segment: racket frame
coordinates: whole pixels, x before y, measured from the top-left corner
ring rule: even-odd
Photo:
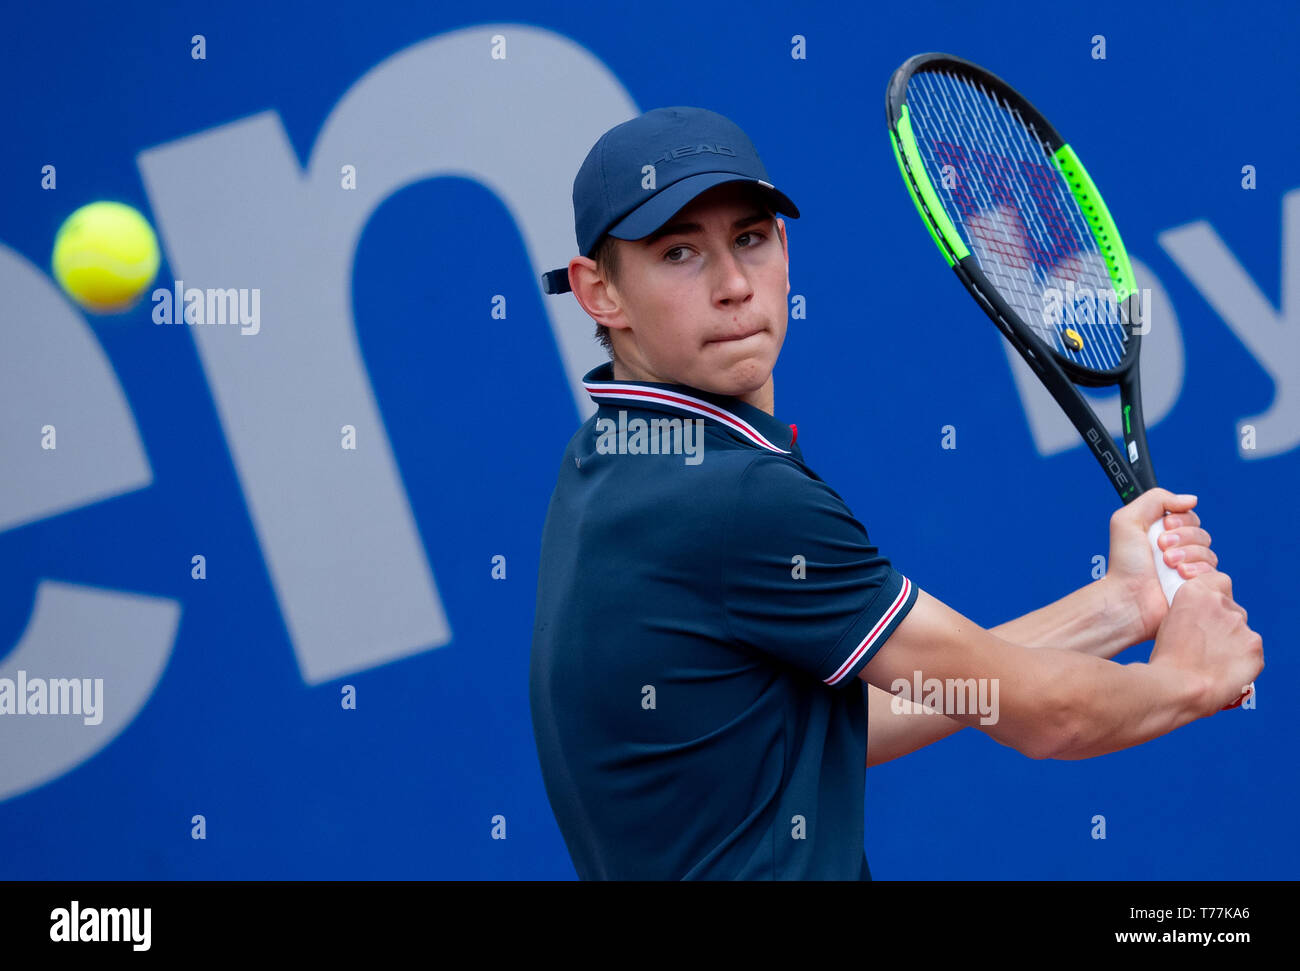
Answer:
[[[1048,120],[1021,94],[993,73],[961,58],[941,52],[910,57],[892,76],[886,94],[887,117],[895,158],[917,209],[942,255],[974,298],[1055,399],[1093,453],[1122,501],[1127,503],[1157,484],[1148,448],[1141,401],[1139,362],[1141,331],[1130,327],[1123,359],[1106,371],[1085,368],[1058,352],[1021,319],[979,267],[945,210],[920,158],[906,103],[907,84],[917,72],[946,70],[980,86],[1018,112],[1072,190],[1104,257],[1124,322],[1138,320],[1139,298],[1127,253],[1109,211],[1081,161]],[[1107,427],[1075,386],[1120,388],[1121,426],[1126,452],[1120,452]]]

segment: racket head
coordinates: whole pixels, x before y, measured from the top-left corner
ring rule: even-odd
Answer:
[[[1048,354],[1074,383],[1095,387],[1118,384],[1136,369],[1140,343],[1140,303],[1129,258],[1109,210],[1076,153],[1039,110],[1005,81],[974,63],[947,53],[926,53],[909,58],[893,73],[886,92],[886,110],[895,156],[912,197],[939,250],[1021,354],[1034,365],[1034,354]]]

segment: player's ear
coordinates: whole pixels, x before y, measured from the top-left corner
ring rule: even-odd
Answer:
[[[610,287],[600,274],[595,261],[587,257],[577,256],[570,261],[568,269],[571,288],[575,297],[586,313],[599,324],[611,326],[611,318],[619,315],[619,305],[610,292]]]

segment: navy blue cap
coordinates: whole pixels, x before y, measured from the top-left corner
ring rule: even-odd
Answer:
[[[715,112],[697,107],[677,106],[654,109],[609,130],[593,146],[579,170],[572,188],[578,251],[589,259],[604,233],[625,240],[638,240],[656,231],[701,193],[721,183],[739,181],[755,183],[766,193],[774,211],[797,219],[800,213],[794,203],[768,180],[767,172],[750,139],[734,122]],[[571,291],[567,266],[542,274],[543,290],[550,295]]]

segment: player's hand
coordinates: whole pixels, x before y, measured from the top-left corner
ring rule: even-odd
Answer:
[[[1211,538],[1194,509],[1198,498],[1191,495],[1178,495],[1156,487],[1114,512],[1110,521],[1110,558],[1106,579],[1116,591],[1119,601],[1135,609],[1136,617],[1131,643],[1137,643],[1154,638],[1170,608],[1158,579],[1147,531],[1168,510],[1170,514],[1163,517],[1165,532],[1157,537],[1166,563],[1186,579],[1215,571],[1219,559],[1210,546]]]
[[[1206,573],[1199,573],[1179,589],[1158,632],[1149,663],[1153,666],[1172,666],[1196,677],[1205,679],[1206,689],[1201,715],[1211,715],[1222,709],[1234,707],[1242,701],[1264,665],[1261,636],[1246,625],[1247,613],[1232,598],[1231,579],[1217,570]]]

